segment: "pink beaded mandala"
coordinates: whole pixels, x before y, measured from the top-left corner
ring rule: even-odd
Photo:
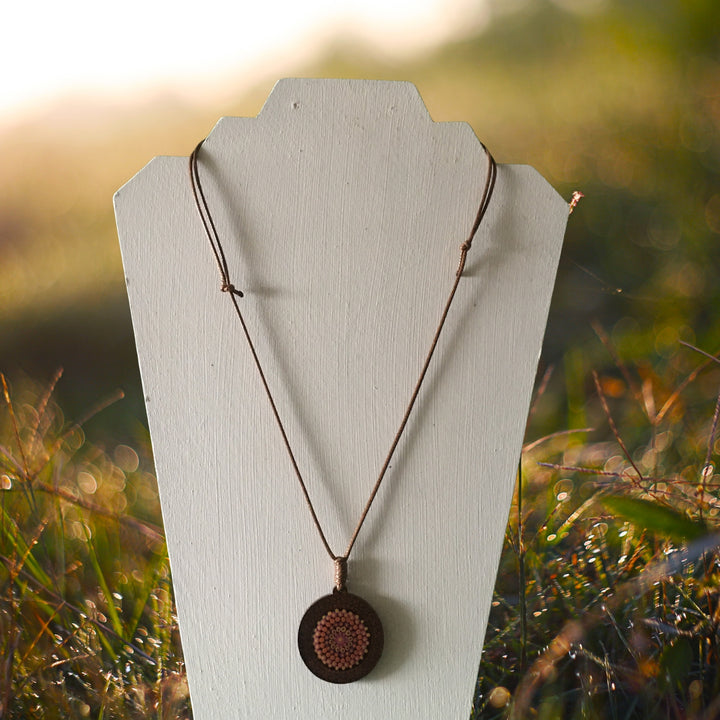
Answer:
[[[313,646],[318,657],[325,665],[336,670],[347,670],[358,664],[367,652],[370,636],[367,628],[359,616],[345,609],[336,609],[327,613],[316,626],[313,636]]]
[[[380,620],[371,606],[361,598],[343,590],[321,598],[308,608],[301,622],[298,635],[298,643],[301,656],[308,668],[318,677],[331,683],[346,683],[355,681],[367,675],[377,663],[382,652],[384,635]]]

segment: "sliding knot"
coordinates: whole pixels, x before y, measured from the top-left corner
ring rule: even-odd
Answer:
[[[335,574],[334,578],[335,582],[335,587],[337,591],[344,591],[347,577],[347,556],[334,556],[335,570]]]
[[[468,252],[471,246],[471,240],[466,240],[460,247],[461,251],[461,255],[458,268],[456,272],[456,276],[458,277],[462,275],[465,265]]]
[[[228,282],[224,282],[221,287],[221,291],[230,293],[239,297],[244,297],[243,293],[235,288],[234,285]]]

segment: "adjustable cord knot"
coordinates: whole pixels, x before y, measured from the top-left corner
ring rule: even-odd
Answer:
[[[461,276],[464,269],[468,252],[471,246],[471,239],[464,241],[460,247],[461,255],[457,271],[456,272],[457,277]]]
[[[239,297],[245,297],[241,290],[236,289],[232,283],[227,282],[223,282],[221,287],[221,291],[230,293]]]

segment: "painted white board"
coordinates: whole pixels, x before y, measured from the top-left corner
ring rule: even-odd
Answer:
[[[231,304],[221,290],[216,266],[193,203],[186,157],[157,157],[116,193],[115,207],[157,470],[195,720],[226,718],[446,719],[468,717],[531,393],[568,211],[567,203],[529,166],[500,166],[490,207],[477,235],[451,312],[410,423],[351,557],[348,588],[373,604],[385,628],[385,652],[369,677],[349,685],[330,685],[309,674],[297,652],[297,626],[307,606],[331,590],[333,567],[316,534]],[[412,83],[294,79],[279,81],[257,118],[221,118],[202,148],[199,172],[226,251],[232,280],[247,295],[240,302],[318,514],[335,552],[343,552],[401,419],[454,277],[460,249],[475,219],[488,167],[484,151],[467,123],[433,123]]]

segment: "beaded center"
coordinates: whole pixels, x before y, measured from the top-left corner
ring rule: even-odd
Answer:
[[[326,666],[335,670],[346,670],[358,665],[367,652],[370,640],[370,634],[363,620],[356,614],[345,609],[334,609],[323,616],[317,624],[313,636],[313,646],[318,659]]]

